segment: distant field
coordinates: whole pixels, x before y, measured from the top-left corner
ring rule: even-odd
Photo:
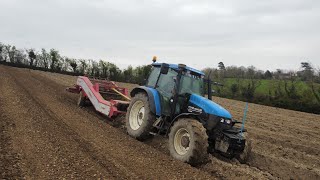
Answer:
[[[258,94],[265,95],[269,94],[269,90],[270,90],[272,95],[274,95],[274,93],[280,82],[281,84],[281,88],[283,92],[285,92],[284,85],[284,81],[282,80],[277,80],[271,79],[273,80],[266,80],[264,79],[259,81],[262,83],[260,85],[256,90],[257,95]],[[309,91],[310,89],[306,83],[307,82],[302,81],[298,81],[294,83],[299,94],[302,95],[304,91]],[[236,78],[227,78],[224,83],[225,87],[230,90],[231,85],[238,82]],[[240,81],[244,83],[245,84],[250,80],[246,79],[245,79]],[[288,86],[291,87],[291,81],[288,81]],[[317,87],[320,87],[320,84],[316,84]]]

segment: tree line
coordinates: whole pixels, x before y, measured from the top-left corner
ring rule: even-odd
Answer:
[[[229,66],[225,66],[223,62],[219,62],[216,67],[210,67],[203,69],[207,77],[210,73],[210,78],[225,85],[221,87],[214,87],[215,93],[214,95],[222,97],[257,103],[267,105],[320,114],[320,70],[314,67],[309,62],[301,62],[299,71],[289,71],[278,69],[275,71],[263,71],[258,69],[253,66],[245,67]],[[138,84],[144,81],[148,76],[151,70],[151,65],[146,65],[135,67],[129,66],[125,69],[121,70],[118,66],[113,63],[104,60],[82,59],[71,58],[61,55],[58,50],[54,49],[47,50],[43,48],[39,51],[32,48],[28,49],[18,49],[14,46],[7,44],[0,43],[0,64],[6,64],[14,66],[73,75],[87,75],[93,77]],[[263,87],[264,92],[257,92],[258,87]]]
[[[54,49],[47,50],[42,48],[39,52],[32,48],[28,49],[19,49],[14,46],[8,44],[4,44],[0,42],[0,62],[20,67],[26,67],[34,69],[47,71],[67,74],[74,75],[87,75],[93,77],[107,79],[115,81],[127,82],[134,83],[138,83],[143,81],[148,75],[152,68],[148,65],[140,66],[133,68],[132,66],[128,66],[126,69],[122,70],[115,64],[104,60],[80,59],[72,58],[61,55],[58,50]]]

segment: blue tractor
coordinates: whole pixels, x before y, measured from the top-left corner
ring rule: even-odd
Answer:
[[[129,135],[139,140],[145,140],[157,134],[164,135],[169,137],[169,148],[171,156],[181,161],[186,162],[192,165],[198,165],[208,161],[208,153],[215,152],[231,158],[236,157],[241,162],[245,162],[248,158],[251,147],[250,142],[246,137],[246,130],[235,126],[236,122],[227,110],[211,100],[211,84],[219,85],[209,80],[205,80],[203,72],[181,64],[177,65],[175,64],[157,63],[154,61],[151,73],[145,85],[134,88],[131,92],[132,99],[128,108],[126,116],[126,128]],[[208,98],[204,98],[205,90],[208,90]],[[206,84],[208,88],[205,88]]]

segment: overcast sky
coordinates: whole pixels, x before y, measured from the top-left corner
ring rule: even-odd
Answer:
[[[43,47],[58,49],[62,55],[77,58],[103,59],[115,63],[122,68],[130,64],[134,66],[150,63],[153,55],[158,56],[159,62],[182,63],[198,68],[211,67],[217,67],[218,62],[222,61],[227,65],[248,66],[253,65],[260,69],[298,69],[301,61],[308,61],[318,68],[320,64],[320,0],[241,0],[221,1],[206,0],[87,0],[0,0],[0,42],[13,44],[20,48],[26,48],[33,47],[39,50]]]

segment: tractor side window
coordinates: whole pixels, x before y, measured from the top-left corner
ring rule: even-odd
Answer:
[[[150,75],[148,79],[147,86],[149,87],[153,87],[151,88],[155,87],[156,82],[160,72],[160,68],[158,67],[154,67],[153,70]]]
[[[181,85],[179,94],[182,94],[187,93],[191,94],[196,93],[194,94],[202,95],[203,93],[203,88],[204,84],[203,83],[203,79],[197,76],[196,76],[189,74],[184,74],[182,77],[181,81]]]
[[[175,81],[178,73],[175,71],[171,69],[169,69],[168,74],[163,74],[161,75],[159,80],[157,89],[163,93],[163,95],[169,98],[171,98],[173,89],[174,89],[175,85]]]
[[[170,68],[167,74],[161,74],[159,81],[157,85],[157,89],[160,95],[161,99],[161,108],[162,114],[169,116],[171,114],[170,101],[173,95],[173,90],[175,86],[175,82],[178,73]]]

